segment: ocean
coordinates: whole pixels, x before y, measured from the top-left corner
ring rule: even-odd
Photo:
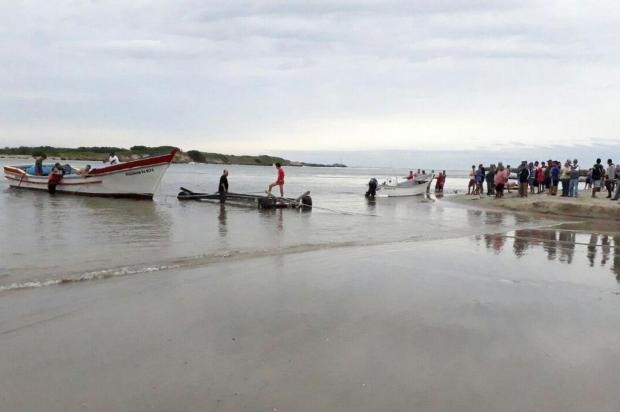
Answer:
[[[519,250],[519,258],[535,253],[537,249],[550,249],[549,242],[557,242],[556,249],[596,246],[595,250],[615,250],[617,237],[595,233],[559,232],[555,229],[544,229],[562,222],[557,220],[472,209],[445,201],[452,193],[463,190],[467,183],[465,171],[448,170],[444,197],[434,195],[412,198],[367,200],[363,195],[370,177],[405,176],[408,170],[384,168],[330,168],[286,167],[286,195],[295,197],[310,189],[315,207],[309,214],[286,210],[259,210],[231,205],[177,201],[176,196],[182,186],[198,192],[215,192],[223,166],[196,164],[173,164],[168,170],[153,201],[83,197],[10,189],[4,181],[0,187],[0,244],[0,291],[59,284],[64,282],[83,281],[184,267],[192,267],[239,258],[294,253],[320,249],[387,244],[461,238],[467,239],[475,253],[480,253],[476,244],[498,244],[499,240],[489,240],[489,236],[501,236],[502,248],[490,248],[494,254],[507,249]],[[261,193],[274,178],[275,168],[229,165],[230,192]],[[588,271],[597,270],[608,275],[609,267],[618,272],[617,261],[608,257],[597,263],[576,260]],[[522,231],[535,229],[547,234],[528,232],[526,246],[521,245]],[[14,164],[20,160],[2,159],[1,164]],[[573,262],[560,256],[556,259],[564,264]],[[72,162],[78,166],[86,162]]]
[[[444,196],[367,200],[363,195],[369,178],[406,174],[407,170],[347,168],[287,168],[286,195],[296,196],[310,189],[315,207],[309,212],[270,210],[176,200],[180,186],[203,192],[214,192],[223,167],[214,165],[171,165],[153,201],[94,198],[9,189],[4,182],[0,189],[0,410],[43,410],[51,412],[115,411],[407,411],[617,411],[620,407],[619,321],[620,235],[608,222],[588,222],[482,209],[448,199],[452,192],[465,189],[467,182],[463,172],[449,170]],[[271,167],[228,166],[231,192],[262,192],[276,174]]]

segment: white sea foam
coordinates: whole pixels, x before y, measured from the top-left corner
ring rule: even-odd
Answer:
[[[39,281],[34,281],[16,282],[8,285],[0,286],[0,292],[14,290],[34,288],[58,285],[68,283],[76,283],[85,281],[105,279],[113,277],[147,273],[173,269],[181,266],[179,265],[157,265],[159,266],[136,267],[124,267],[94,271],[79,274],[54,277]]]
[[[368,242],[339,242],[324,244],[305,244],[276,249],[267,249],[246,251],[236,250],[227,250],[211,254],[205,254],[176,259],[167,263],[162,263],[154,265],[138,266],[125,266],[71,274],[55,275],[43,280],[30,280],[22,282],[17,282],[6,285],[0,285],[0,292],[41,287],[106,279],[116,277],[157,272],[181,268],[193,268],[207,265],[235,258],[241,259],[246,258],[256,258],[307,252],[323,249],[330,249],[334,247],[350,247],[368,245]]]

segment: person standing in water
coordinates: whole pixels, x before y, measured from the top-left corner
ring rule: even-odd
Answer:
[[[62,167],[61,167],[60,163],[56,163],[51,171],[48,176],[48,191],[51,195],[56,193],[56,187],[61,181],[63,177]]]
[[[442,193],[446,177],[446,172],[444,169],[443,174],[441,171],[439,174],[436,179],[435,192]]]
[[[224,203],[225,201],[228,190],[228,179],[227,181],[228,172],[225,168],[219,181],[218,191],[221,203]]]
[[[272,187],[279,186],[280,192],[281,197],[285,196],[284,195],[283,189],[285,173],[284,170],[279,162],[275,164],[277,171],[277,178],[275,182],[270,184],[268,190],[268,194],[271,194]]]

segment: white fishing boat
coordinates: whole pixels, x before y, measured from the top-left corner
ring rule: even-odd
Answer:
[[[123,197],[151,199],[159,186],[162,178],[178,149],[174,149],[168,154],[150,157],[91,169],[86,175],[79,174],[77,170],[71,167],[64,166],[65,174],[56,186],[56,192],[80,195],[110,197]],[[48,176],[50,165],[44,165],[44,175],[34,175],[34,165],[24,166],[4,166],[5,177],[12,188],[40,190],[48,191]]]
[[[430,174],[428,175],[422,175],[410,180],[404,179],[400,179],[397,177],[390,177],[379,186],[378,184],[376,196],[379,197],[402,197],[422,195],[429,192],[434,175]]]

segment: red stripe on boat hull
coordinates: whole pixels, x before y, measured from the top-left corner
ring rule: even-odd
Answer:
[[[123,198],[135,199],[146,200],[150,200],[153,198],[153,194],[124,193],[93,193],[79,192],[65,191],[57,189],[56,193],[66,195],[73,195],[93,197]],[[20,186],[9,186],[13,189],[22,189],[36,191],[48,191],[42,189]]]
[[[24,183],[25,184],[37,184],[46,185],[49,183],[46,181],[36,181],[19,178],[14,177],[6,175],[5,174],[5,178],[16,181],[20,182],[20,184]],[[103,182],[100,180],[90,180],[92,181],[76,182],[75,183],[71,182],[61,181],[58,186],[64,185],[65,186],[70,186],[94,184],[99,184]]]
[[[170,163],[178,150],[176,149],[169,154],[160,156],[156,156],[138,160],[127,162],[105,167],[98,169],[96,167],[88,174],[93,176],[105,174],[112,172],[116,172],[132,168],[154,166],[159,164],[163,164]]]
[[[139,193],[140,190],[151,190],[155,191],[159,187],[164,170],[155,179],[153,187],[143,187],[139,184],[131,187],[135,191],[106,193],[91,190],[99,190],[99,188],[86,189],[90,192],[78,190],[62,190],[68,189],[72,186],[80,186],[84,187],[91,184],[100,184],[109,179],[119,179],[114,175],[123,173],[124,171],[126,175],[137,173],[129,173],[129,171],[151,168],[156,168],[149,171],[157,169],[161,166],[167,167],[172,161],[179,149],[173,149],[169,154],[151,157],[143,159],[127,162],[92,170],[83,180],[72,182],[73,179],[67,179],[60,182],[57,186],[57,193],[97,197],[125,198],[144,199],[152,199],[155,193]],[[4,166],[5,178],[19,183],[9,182],[10,187],[17,189],[45,190],[48,183],[46,178],[41,179],[41,176],[30,175],[20,168],[9,166]],[[122,184],[111,190],[123,190]],[[39,185],[39,187],[30,187],[27,185]]]

